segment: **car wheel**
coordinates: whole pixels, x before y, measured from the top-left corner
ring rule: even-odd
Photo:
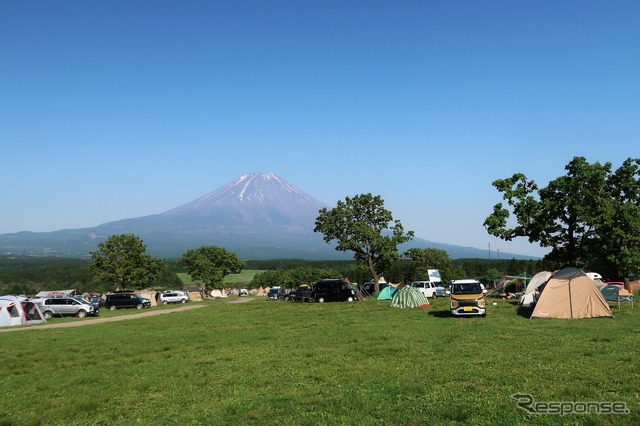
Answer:
[[[114,305],[111,305],[109,308],[109,310],[114,311],[118,308]]]
[[[349,302],[353,302],[354,301],[353,297],[350,297],[346,300]]]
[[[162,302],[164,304],[162,305],[167,305],[168,304],[168,300],[167,302],[166,300]]]
[[[46,320],[51,320],[49,319],[53,318],[53,313],[50,311],[45,311],[43,314],[43,315]]]
[[[81,318],[85,318],[87,316],[87,312],[83,310],[79,310],[77,313],[77,317]]]
[[[140,303],[136,305],[136,309],[141,310],[143,307],[144,306]]]
[[[184,303],[182,304],[186,303],[186,299],[182,299],[181,302],[182,303]]]
[[[320,297],[319,299],[318,297],[318,302],[320,303],[324,303],[325,301],[326,300],[322,297]]]

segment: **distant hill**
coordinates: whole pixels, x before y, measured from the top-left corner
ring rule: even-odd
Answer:
[[[323,242],[322,235],[312,232],[319,210],[329,206],[310,196],[272,173],[256,173],[243,175],[224,186],[195,200],[162,213],[110,222],[91,228],[69,229],[50,232],[20,232],[0,235],[0,254],[75,257],[85,258],[96,248],[98,243],[115,234],[131,233],[140,237],[147,246],[147,252],[151,255],[168,258],[178,258],[188,249],[209,245],[221,246],[236,253],[240,258],[256,260],[290,258],[317,260],[350,259],[353,254],[335,251],[334,246]],[[432,242],[415,238],[410,242],[404,245],[401,250],[411,247],[425,248],[430,247],[446,250],[451,258],[488,258],[486,250]],[[528,259],[532,257],[502,252],[503,258]]]

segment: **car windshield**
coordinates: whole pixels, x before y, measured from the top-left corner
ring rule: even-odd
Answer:
[[[477,294],[482,292],[479,283],[464,283],[462,284],[453,284],[451,288],[451,294]]]

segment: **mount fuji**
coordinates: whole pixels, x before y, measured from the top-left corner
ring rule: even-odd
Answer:
[[[103,241],[112,235],[130,233],[140,237],[146,245],[148,254],[168,258],[178,258],[189,249],[210,245],[219,246],[236,253],[240,258],[254,260],[293,258],[312,260],[352,259],[352,253],[335,251],[334,245],[325,243],[321,234],[313,232],[316,218],[322,208],[329,206],[310,196],[273,173],[245,174],[218,189],[190,202],[162,213],[110,222],[91,228],[69,229],[50,232],[20,232],[0,235],[0,255],[15,255],[78,257],[85,258]],[[487,257],[485,250],[430,242],[414,238],[406,247],[431,247],[446,250],[452,258],[470,257],[481,258]],[[526,256],[508,255],[514,258],[527,258]]]
[[[322,236],[312,231],[320,209],[328,206],[315,199],[273,173],[254,173],[243,175],[222,187],[195,200],[162,213],[110,222],[92,228],[68,229],[50,232],[22,232],[0,235],[0,254],[50,256],[84,257],[97,248],[97,244],[115,234],[131,233],[141,238],[146,245],[148,254],[170,258],[178,258],[188,249],[208,245],[221,246],[245,259],[297,258],[310,259],[342,259],[351,257],[336,251],[322,240]]]

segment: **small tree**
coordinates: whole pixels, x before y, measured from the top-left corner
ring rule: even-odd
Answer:
[[[245,262],[239,259],[234,252],[229,252],[223,248],[215,246],[206,246],[195,249],[190,249],[182,255],[180,262],[180,266],[186,269],[188,274],[193,278],[201,282],[201,291],[204,297],[207,289],[222,289],[222,285],[224,277],[233,273],[240,273],[245,266]]]
[[[421,280],[428,279],[428,269],[438,269],[443,279],[449,276],[452,266],[452,262],[447,252],[444,250],[432,248],[409,248],[404,254],[404,256],[410,259],[414,265],[415,269],[413,279]]]
[[[369,194],[357,195],[352,198],[346,197],[344,201],[338,201],[337,206],[330,210],[323,208],[316,220],[314,232],[323,233],[325,242],[337,241],[336,251],[353,251],[355,260],[366,264],[373,278],[376,291],[379,291],[380,272],[393,261],[400,258],[397,246],[408,241],[413,238],[413,231],[405,232],[399,220],[394,220],[391,212],[384,208],[384,202],[380,196],[373,196]]]
[[[89,266],[90,270],[94,273],[93,281],[105,281],[113,283],[119,289],[141,289],[158,279],[164,273],[163,260],[145,254],[146,246],[140,238],[132,234],[112,235],[105,241],[98,244],[98,249],[90,253],[93,261]]]

